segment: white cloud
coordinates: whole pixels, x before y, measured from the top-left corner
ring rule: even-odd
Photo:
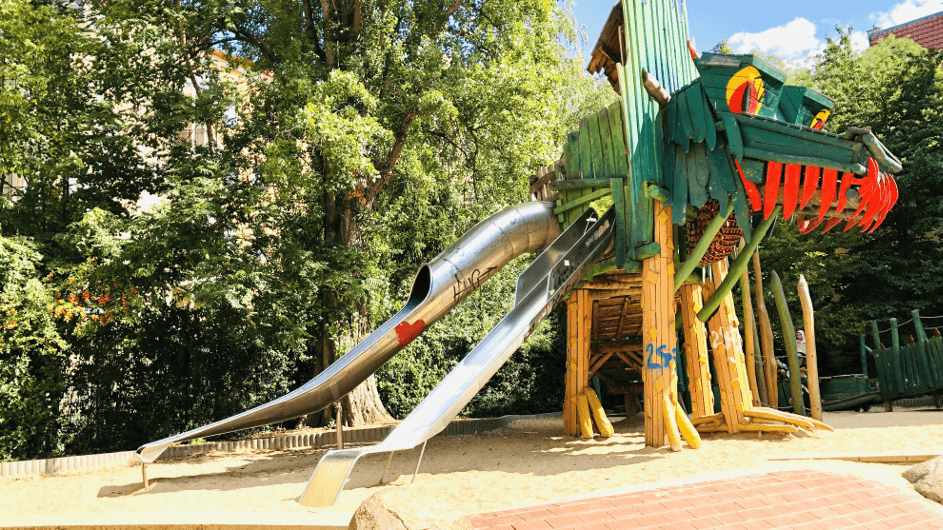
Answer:
[[[816,62],[816,57],[824,52],[826,45],[825,37],[819,37],[817,25],[805,18],[799,17],[787,24],[756,33],[739,32],[728,39],[728,45],[735,53],[746,54],[756,50],[768,56],[772,55],[782,58],[787,66],[794,68],[813,68]],[[854,31],[851,35],[853,50],[862,51],[869,47],[869,41],[866,31]]]
[[[824,49],[824,41],[816,36],[817,28],[815,24],[807,19],[798,17],[792,22],[757,33],[740,32],[735,34],[728,39],[728,44],[735,53],[749,53],[755,49],[766,55],[775,55],[789,61],[796,61],[820,52]]]
[[[907,22],[943,11],[943,0],[906,0],[906,1],[895,5],[889,12],[878,12],[870,14],[870,19],[879,27],[884,29],[899,25]]]

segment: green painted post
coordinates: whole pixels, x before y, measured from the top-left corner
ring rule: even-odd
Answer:
[[[930,389],[936,386],[935,383],[937,379],[932,363],[932,359],[929,358],[927,344],[927,339],[921,320],[919,310],[914,309],[912,313],[916,336],[917,334],[916,349],[917,358],[921,372],[921,381],[925,389]]]
[[[802,397],[801,378],[796,341],[795,342],[796,333],[786,300],[782,283],[776,271],[772,271],[772,280],[775,300],[781,323],[790,374],[789,378],[794,412],[802,417],[806,414]]]
[[[882,344],[880,338],[878,325],[876,320],[872,320],[870,323],[870,327],[872,335],[873,344],[872,348],[876,350],[881,348]]]
[[[912,313],[918,344],[920,344],[920,354],[922,359],[926,364],[927,376],[929,387],[941,387],[940,369],[932,352],[930,347],[929,340],[924,329],[920,315],[919,310],[915,309]]]
[[[862,334],[860,337],[860,349],[861,353],[862,373],[865,377],[868,377],[867,349],[865,335]]]
[[[909,390],[910,386],[908,379],[905,372],[904,365],[900,349],[900,345],[897,320],[895,317],[890,320],[891,329],[892,343],[891,348],[894,367],[897,373],[897,379],[901,393],[905,393]]]
[[[771,216],[763,221],[757,228],[751,241],[744,247],[743,251],[731,265],[727,276],[697,315],[698,320],[705,323],[717,309],[722,301],[730,292],[748,266],[761,241],[781,211],[781,206],[776,206]]]

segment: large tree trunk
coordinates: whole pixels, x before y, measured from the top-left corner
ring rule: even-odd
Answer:
[[[359,204],[357,197],[339,198],[326,192],[323,197],[325,240],[333,242],[345,248],[354,248],[360,244],[355,235],[359,234],[356,217]],[[354,427],[366,424],[392,422],[393,419],[386,410],[379,396],[374,378],[372,374],[369,378],[340,400],[343,411],[343,424],[348,427]],[[318,338],[316,370],[320,373],[346,352],[338,352],[336,341],[329,333],[328,326],[324,325]],[[355,329],[350,330],[355,343],[369,335],[370,323],[366,301],[362,300],[356,303],[356,311],[359,316],[356,320]],[[339,308],[345,302],[332,292],[327,292],[322,295],[322,304],[325,309]],[[326,408],[321,414],[320,423],[327,424],[334,416],[334,405]]]

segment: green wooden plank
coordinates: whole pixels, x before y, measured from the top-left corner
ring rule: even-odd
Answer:
[[[688,201],[688,196],[687,165],[686,157],[682,150],[677,147],[674,151],[675,160],[672,165],[674,172],[674,183],[672,191],[673,197],[673,223],[677,225],[685,224],[686,218],[686,213]]]
[[[555,190],[571,190],[587,188],[596,188],[609,187],[610,183],[610,179],[592,178],[594,179],[582,179],[571,181],[561,181],[551,182],[549,185],[550,189]]]
[[[628,97],[631,93],[627,78],[626,72],[622,65],[617,65],[617,69],[623,101],[623,124],[626,130],[627,148],[629,155],[629,175],[624,184],[624,196],[625,210],[621,213],[626,221],[626,232],[627,260],[635,261],[635,247],[629,235],[629,229],[634,211],[636,200],[633,192],[634,188],[633,181],[639,174],[637,170],[637,162],[635,156],[635,146],[637,142],[637,134],[634,128],[634,117],[628,114],[631,108]]]
[[[867,171],[865,167],[859,164],[844,164],[825,159],[802,156],[790,155],[764,150],[744,148],[744,158],[751,158],[763,161],[771,161],[783,164],[793,164],[815,166],[827,169],[832,169],[843,172],[851,172],[864,175]],[[743,170],[746,171],[745,165]]]
[[[706,125],[708,121],[706,114],[706,110],[703,105],[703,101],[699,84],[695,84],[691,89],[685,91],[685,100],[688,106],[690,119],[693,130],[692,140],[697,143],[704,142],[707,137],[707,132]]]
[[[717,145],[717,132],[712,111],[709,103],[705,95],[702,90],[697,90],[700,94],[702,108],[704,113],[707,146],[709,150],[714,150]]]
[[[695,139],[696,135],[693,125],[690,106],[688,100],[688,93],[692,90],[689,88],[682,91],[677,94],[678,104],[678,117],[683,129],[683,134],[689,139]]]
[[[581,206],[586,205],[600,198],[607,196],[611,193],[611,189],[602,189],[590,193],[579,198],[563,204],[554,210],[555,215],[567,212],[577,208]],[[583,214],[581,210],[579,214]]]
[[[690,150],[691,142],[687,134],[683,124],[683,119],[682,115],[683,111],[680,106],[680,99],[675,99],[671,102],[675,107],[676,109],[674,121],[674,132],[673,139],[682,149],[686,153]]]
[[[579,132],[575,131],[568,134],[567,143],[564,150],[564,165],[566,174],[568,180],[580,178],[579,157]]]
[[[616,267],[620,269],[624,268],[626,259],[626,241],[625,224],[626,220],[622,214],[625,210],[625,199],[622,179],[613,179],[611,183],[613,206],[616,210],[615,221],[615,255]]]
[[[738,225],[744,233],[744,240],[748,244],[752,237],[752,228],[749,207],[743,186],[734,191],[732,195],[732,201],[736,218]]]
[[[589,119],[583,119],[580,123],[579,137],[580,145],[580,170],[582,179],[590,179],[595,178],[592,167],[591,153],[592,149],[589,130]]]
[[[697,150],[695,145],[686,155],[686,173],[688,181],[688,191],[691,204],[696,208],[700,208],[704,206],[709,199],[706,187],[706,181],[703,185],[699,181],[699,170],[697,162]]]
[[[603,158],[604,159],[601,142],[599,116],[598,114],[593,114],[589,120],[589,130],[592,146],[591,157],[593,168],[593,173],[595,178],[609,178],[605,173]]]
[[[608,114],[613,153],[614,169],[614,176],[620,178],[626,178],[628,175],[628,160],[626,150],[625,135],[621,102],[617,102],[609,106],[607,110]]]
[[[614,156],[613,149],[613,142],[607,109],[604,109],[598,113],[598,122],[600,130],[600,135],[603,164],[602,178],[612,178],[616,177],[615,170]]]
[[[694,151],[696,158],[696,178],[698,183],[705,188],[709,185],[710,171],[709,161],[707,155],[707,151],[703,143],[694,144],[692,151]]]
[[[667,66],[667,61],[668,57],[663,26],[664,15],[663,10],[663,2],[660,0],[649,1],[649,8],[651,24],[653,28],[656,57],[656,70],[658,79],[662,84],[669,78]]]
[[[728,193],[722,186],[721,181],[720,170],[713,165],[711,157],[706,157],[710,168],[710,174],[708,188],[710,197],[718,201],[721,209],[725,209],[729,201]]]
[[[728,144],[732,152],[737,160],[742,160],[744,147],[739,126],[736,119],[731,114],[721,114],[721,119],[724,125]]]

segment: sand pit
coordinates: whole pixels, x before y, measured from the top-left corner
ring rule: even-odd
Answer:
[[[768,469],[810,468],[850,473],[909,487],[900,474],[907,466],[828,461],[768,462],[767,456],[808,452],[897,451],[941,449],[942,424],[855,428],[795,435],[721,434],[706,435],[704,447],[679,453],[645,447],[641,416],[615,423],[616,437],[586,441],[563,436],[560,418],[520,421],[498,431],[471,436],[439,437],[430,441],[415,484],[409,484],[420,450],[396,453],[384,487],[409,487],[420,493],[448,501],[469,514],[583,495],[589,492],[618,489],[649,482],[692,478],[720,472],[744,472],[753,468]],[[388,455],[368,455],[356,466],[337,506],[308,510],[295,502],[325,449],[210,454],[206,456],[163,461],[148,466],[151,488],[143,491],[140,467],[119,467],[48,476],[0,479],[0,526],[129,522],[272,523],[299,524],[320,521],[342,521],[368,496],[380,489],[377,485]],[[927,423],[939,421],[943,413],[927,414]]]

